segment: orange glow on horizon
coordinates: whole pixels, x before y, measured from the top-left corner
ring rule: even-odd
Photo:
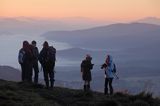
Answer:
[[[0,16],[11,17],[25,16],[28,17],[35,17],[54,18],[75,17],[85,17],[94,19],[99,20],[108,20],[106,19],[113,20],[128,20],[137,19],[143,17],[150,17],[148,16],[156,17],[160,17],[160,0],[110,0],[0,0]]]

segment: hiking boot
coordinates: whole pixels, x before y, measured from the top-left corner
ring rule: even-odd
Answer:
[[[108,89],[106,87],[104,90],[104,95],[110,95],[108,93]]]
[[[113,88],[110,88],[110,95],[113,95]]]
[[[90,89],[90,84],[89,86],[88,84],[86,89],[89,91]]]
[[[46,87],[48,90],[49,86],[49,82],[48,81],[44,82],[46,83]]]
[[[54,81],[51,81],[51,85],[50,88],[53,88],[54,86]]]

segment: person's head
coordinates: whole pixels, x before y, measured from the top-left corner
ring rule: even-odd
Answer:
[[[36,47],[36,41],[34,40],[31,42],[32,46]]]
[[[23,48],[26,49],[29,47],[29,42],[27,41],[23,41]]]
[[[112,63],[112,59],[111,55],[107,55],[106,62],[107,65],[110,65]]]
[[[92,58],[88,53],[86,56],[86,60],[91,61],[92,59]]]
[[[108,60],[110,60],[111,56],[109,55],[107,55]]]
[[[49,46],[48,42],[46,40],[43,44],[43,48],[48,48]]]

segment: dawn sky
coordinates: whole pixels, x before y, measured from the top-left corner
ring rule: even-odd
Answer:
[[[75,17],[85,17],[94,19],[99,20],[129,20],[138,19],[146,17],[160,17],[160,0],[0,0],[0,16],[13,17],[17,17],[21,16],[32,17],[56,18]]]

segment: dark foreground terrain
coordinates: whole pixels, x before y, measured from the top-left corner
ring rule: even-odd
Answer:
[[[160,99],[158,98],[153,98],[151,93],[147,93],[143,92],[139,94],[135,95],[131,95],[122,93],[115,93],[114,95],[110,96],[105,96],[101,93],[95,92],[84,92],[81,90],[76,90],[64,88],[56,87],[53,89],[45,89],[43,85],[38,85],[36,86],[32,84],[30,84],[19,82],[20,83],[10,81],[0,80],[0,106],[160,106]]]

